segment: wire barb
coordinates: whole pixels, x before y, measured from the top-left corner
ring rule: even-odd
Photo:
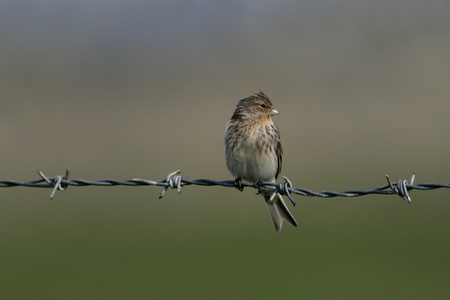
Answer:
[[[386,174],[385,176],[391,189],[400,196],[403,200],[409,204],[411,204],[411,199],[409,194],[407,184],[408,186],[408,181],[406,180],[402,180],[400,179],[397,183],[393,183],[390,179],[389,175]],[[412,186],[415,178],[415,174],[413,171],[411,179],[411,184]]]
[[[177,175],[181,173],[181,170],[178,170],[173,172],[168,175],[165,181],[165,182],[169,184],[163,188],[163,190],[160,195],[159,198],[160,199],[163,197],[169,187],[173,189],[176,188],[177,188],[177,193],[179,194],[181,193],[182,181],[182,176]]]
[[[38,174],[40,175],[42,179],[53,187],[52,193],[50,195],[50,200],[52,200],[57,189],[58,190],[63,191],[67,189],[68,185],[62,182],[68,180],[69,174],[69,170],[67,167],[65,176],[63,175],[58,175],[50,179],[47,177],[45,175],[42,171],[38,170]]]
[[[293,187],[291,182],[286,176],[282,176],[285,181],[284,183],[280,183],[279,186],[279,193],[282,195],[286,195],[290,200],[293,206],[296,206],[296,202],[295,202],[290,194],[289,189],[292,189]]]

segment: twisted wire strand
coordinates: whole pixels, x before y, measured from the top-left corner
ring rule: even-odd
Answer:
[[[64,191],[69,186],[146,186],[150,185],[163,187],[163,190],[159,197],[162,198],[168,188],[177,189],[178,195],[181,191],[181,188],[188,185],[209,186],[235,187],[235,180],[229,180],[219,181],[208,179],[200,179],[192,180],[188,177],[184,178],[179,175],[181,171],[176,171],[169,174],[166,179],[158,180],[154,181],[145,179],[136,178],[128,180],[104,179],[93,181],[81,179],[68,180],[69,170],[67,169],[65,175],[58,175],[54,177],[47,177],[40,171],[37,172],[42,178],[28,181],[0,180],[0,187],[13,187],[17,186],[47,188],[53,188],[50,198],[51,200],[57,190]],[[287,177],[282,177],[286,182],[276,183],[271,183],[265,182],[260,185],[242,182],[242,186],[275,192],[288,196],[292,203],[296,205],[290,194],[295,194],[308,197],[330,198],[335,197],[357,197],[372,194],[390,195],[397,194],[408,203],[412,202],[409,195],[409,190],[432,190],[442,188],[450,188],[450,182],[446,183],[425,183],[413,184],[415,175],[413,175],[409,184],[407,180],[402,180],[392,183],[388,175],[386,175],[388,184],[369,190],[364,190],[356,189],[339,192],[333,191],[325,191],[315,192],[305,188],[293,188],[291,183]]]

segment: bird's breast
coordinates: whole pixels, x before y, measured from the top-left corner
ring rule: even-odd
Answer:
[[[244,181],[254,182],[258,180],[272,181],[275,177],[278,167],[278,161],[276,151],[277,140],[275,134],[271,133],[272,127],[270,124],[262,124],[254,123],[252,124],[239,124],[242,126],[228,126],[225,135],[224,140],[226,147],[226,154],[227,166],[233,176],[242,178]]]

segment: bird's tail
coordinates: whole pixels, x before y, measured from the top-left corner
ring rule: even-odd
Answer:
[[[262,191],[262,193],[266,202],[276,231],[279,232],[281,231],[283,220],[284,219],[292,225],[297,227],[297,223],[288,209],[283,199],[278,192],[270,202],[270,199],[273,193],[265,191]]]

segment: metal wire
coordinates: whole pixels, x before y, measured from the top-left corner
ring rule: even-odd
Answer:
[[[190,180],[189,177],[183,178],[180,174],[180,170],[171,173],[164,179],[155,181],[137,178],[126,180],[105,179],[94,181],[79,179],[68,180],[70,170],[66,169],[66,174],[53,177],[46,177],[42,171],[37,172],[42,178],[23,182],[11,180],[0,180],[0,187],[13,187],[18,186],[48,188],[54,188],[49,199],[53,199],[54,195],[57,190],[64,191],[69,186],[144,186],[152,185],[157,186],[162,186],[163,190],[159,197],[162,198],[169,187],[177,190],[178,195],[181,191],[181,188],[189,185],[212,186],[235,187],[235,180],[218,181],[209,179],[202,179]],[[413,184],[415,176],[414,172],[409,184],[407,180],[400,180],[397,182],[391,182],[389,176],[385,174],[388,184],[369,190],[348,190],[340,192],[328,191],[315,192],[304,188],[293,188],[291,183],[287,177],[282,177],[286,182],[276,183],[263,182],[260,186],[258,183],[253,184],[242,182],[242,186],[255,188],[259,190],[265,190],[279,193],[288,197],[295,206],[295,202],[290,194],[295,194],[303,196],[312,197],[330,198],[335,197],[355,197],[373,194],[390,195],[397,194],[408,203],[412,203],[409,194],[409,190],[432,190],[440,188],[450,188],[450,182],[446,183],[427,183]]]

